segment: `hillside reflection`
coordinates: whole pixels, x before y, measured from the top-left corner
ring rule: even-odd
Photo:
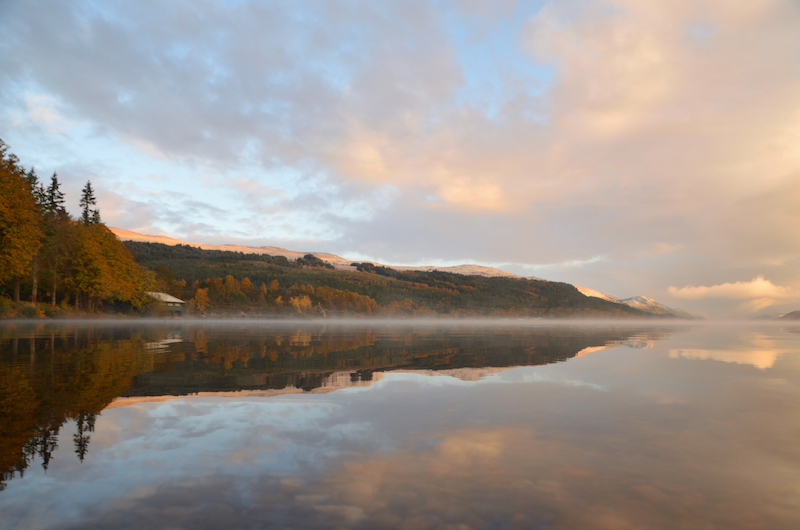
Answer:
[[[0,329],[0,490],[8,480],[23,473],[37,459],[46,471],[59,443],[71,443],[80,462],[87,458],[96,417],[106,407],[159,396],[176,396],[208,392],[252,392],[273,393],[332,390],[341,387],[370,385],[383,371],[402,370],[436,371],[470,380],[503,368],[555,363],[611,345],[626,344],[639,348],[668,335],[670,329],[572,326],[544,327],[504,326],[479,327],[457,326],[444,329],[431,326],[334,327],[297,325],[278,327],[191,323],[148,325],[144,324],[5,324]],[[66,440],[58,439],[67,424],[72,431]]]

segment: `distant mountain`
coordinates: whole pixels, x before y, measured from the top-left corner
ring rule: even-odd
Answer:
[[[754,320],[777,320],[781,318],[782,316],[781,314],[769,313],[763,313],[752,316],[753,321]]]
[[[599,292],[593,289],[575,285],[575,287],[586,296],[594,297],[625,305],[656,315],[672,316],[683,319],[698,319],[700,318],[683,310],[669,307],[659,303],[652,299],[645,296],[638,296],[625,299],[620,299],[614,296]]]
[[[700,318],[683,310],[666,306],[644,296],[638,296],[618,301],[631,307],[637,308],[651,313],[663,315],[669,315],[682,318],[693,319],[697,319]]]
[[[785,314],[778,319],[783,320],[800,320],[800,310],[798,310]]]

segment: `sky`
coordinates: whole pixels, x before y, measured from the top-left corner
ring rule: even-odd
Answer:
[[[708,317],[735,317],[800,310],[800,4],[795,0],[607,0],[275,1],[237,0],[44,1],[0,0],[0,139],[45,181],[56,171],[74,215],[82,186],[91,179],[103,221],[110,226],[197,242],[281,246],[292,250],[333,252],[348,258],[400,265],[486,264],[519,274],[586,286],[622,297],[641,295]]]

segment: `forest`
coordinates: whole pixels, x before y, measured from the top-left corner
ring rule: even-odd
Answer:
[[[570,284],[523,278],[470,276],[437,271],[401,271],[368,263],[353,263],[349,270],[335,269],[312,255],[291,262],[284,257],[200,249],[188,246],[126,241],[126,246],[139,264],[155,272],[159,290],[188,301],[194,314],[222,315],[241,312],[264,315],[277,314],[329,316],[360,314],[398,317],[443,315],[459,317],[482,316],[547,317],[650,317],[654,315],[626,306],[585,296]]]
[[[597,298],[586,297],[570,284],[523,278],[470,276],[436,271],[401,271],[368,263],[353,263],[349,270],[340,270],[311,254],[292,261],[285,257],[199,249],[191,246],[119,241],[102,221],[90,180],[82,190],[79,216],[75,219],[64,209],[65,199],[56,173],[43,183],[33,168],[26,170],[0,139],[0,316],[29,318],[86,315],[169,315],[147,292],[164,292],[187,302],[188,313],[197,316],[304,316],[327,317],[343,315],[415,316],[614,317],[653,317],[650,313]]]
[[[154,289],[156,282],[154,273],[137,264],[126,248],[102,222],[91,183],[87,181],[82,191],[80,216],[74,218],[65,210],[65,197],[56,173],[47,182],[41,182],[33,167],[26,170],[0,139],[0,315],[15,317],[61,316],[77,312],[94,313],[102,309],[126,312],[143,311],[151,302],[146,293]]]

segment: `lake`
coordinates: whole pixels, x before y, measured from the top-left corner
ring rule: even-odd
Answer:
[[[0,322],[0,528],[400,528],[407,529],[552,528],[800,528],[800,325],[636,322],[447,321],[369,322],[173,321]]]

